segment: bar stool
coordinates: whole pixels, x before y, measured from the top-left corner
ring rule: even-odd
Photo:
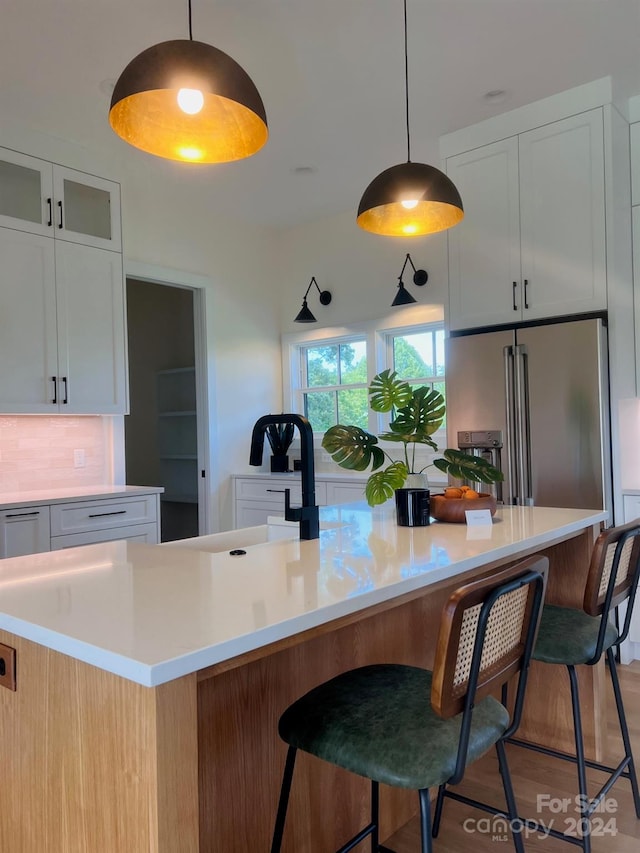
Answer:
[[[520,720],[530,656],[541,610],[548,559],[537,555],[485,578],[467,583],[452,594],[442,614],[433,672],[416,667],[393,664],[371,665],[348,671],[314,688],[284,711],[279,722],[279,736],[289,745],[281,789],[271,851],[280,853],[297,750],[301,750],[371,780],[371,821],[336,852],[346,853],[370,835],[372,853],[393,853],[379,843],[379,783],[419,791],[422,853],[432,852],[429,788],[449,781],[455,783],[464,776],[465,767],[496,745],[509,819],[516,819],[515,802],[503,742],[516,731]],[[518,673],[518,686],[512,715],[490,694]],[[517,852],[524,850],[519,830],[513,833]]]
[[[583,611],[550,605],[544,605],[533,659],[549,664],[559,664],[567,667],[571,691],[576,755],[572,755],[512,738],[508,742],[551,756],[573,762],[577,767],[580,814],[581,838],[544,827],[545,832],[581,847],[584,853],[591,853],[591,816],[599,803],[620,777],[630,780],[636,815],[640,819],[640,795],[616,664],[615,650],[627,636],[640,574],[640,521],[604,530],[595,542],[588,574],[583,603]],[[615,768],[585,759],[576,665],[595,665],[601,658],[604,651],[612,683],[625,755]],[[593,799],[589,799],[586,780],[586,767],[606,772],[607,779]],[[618,630],[612,620],[614,609],[626,600],[627,608],[622,631]],[[541,827],[537,822],[527,820],[528,824]]]

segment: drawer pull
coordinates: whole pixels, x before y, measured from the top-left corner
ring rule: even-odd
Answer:
[[[272,493],[280,493],[284,494],[285,490],[283,489],[271,489],[267,488],[266,491]]]
[[[5,518],[16,518],[21,517],[36,516],[41,513],[38,511],[30,511],[32,512],[18,513],[11,513],[6,515]]]
[[[127,510],[121,510],[119,511],[105,512],[101,513],[89,514],[88,518],[93,518],[111,516],[126,514]]]

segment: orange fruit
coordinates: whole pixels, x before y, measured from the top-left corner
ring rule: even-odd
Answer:
[[[471,489],[468,489],[464,492],[463,497],[465,499],[479,499],[479,495],[476,491]]]
[[[461,489],[456,487],[447,487],[444,492],[444,497],[449,499],[450,498],[460,498],[464,495]]]
[[[470,487],[466,485],[464,485],[460,487],[460,491],[463,492],[469,491],[470,489]]]

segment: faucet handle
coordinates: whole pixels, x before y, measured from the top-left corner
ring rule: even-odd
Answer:
[[[290,521],[299,521],[302,516],[302,508],[291,508],[290,501],[290,491],[289,487],[284,489],[285,501],[285,520]]]

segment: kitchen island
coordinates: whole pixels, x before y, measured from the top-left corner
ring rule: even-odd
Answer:
[[[240,853],[268,850],[286,748],[277,737],[277,719],[287,704],[315,684],[343,670],[378,660],[431,666],[440,611],[451,590],[463,581],[537,552],[550,557],[548,600],[579,607],[593,541],[607,513],[596,511],[530,508],[501,508],[490,527],[436,524],[426,528],[398,528],[393,508],[352,504],[322,508],[319,540],[278,539],[241,548],[243,530],[176,546],[153,546],[122,541],[0,561],[0,640],[6,661],[16,649],[17,691],[0,690],[0,770],[4,807],[0,815],[0,849],[18,853]],[[320,853],[337,848],[366,816],[368,783],[302,755],[297,769],[285,847],[287,853]],[[530,688],[526,735],[545,738],[564,716],[562,700],[547,676],[543,695]],[[382,793],[383,836],[390,834],[414,814],[416,803],[410,792],[386,789]],[[604,720],[599,718],[600,671],[593,667],[584,674],[593,713],[585,715],[592,751],[597,752]]]

